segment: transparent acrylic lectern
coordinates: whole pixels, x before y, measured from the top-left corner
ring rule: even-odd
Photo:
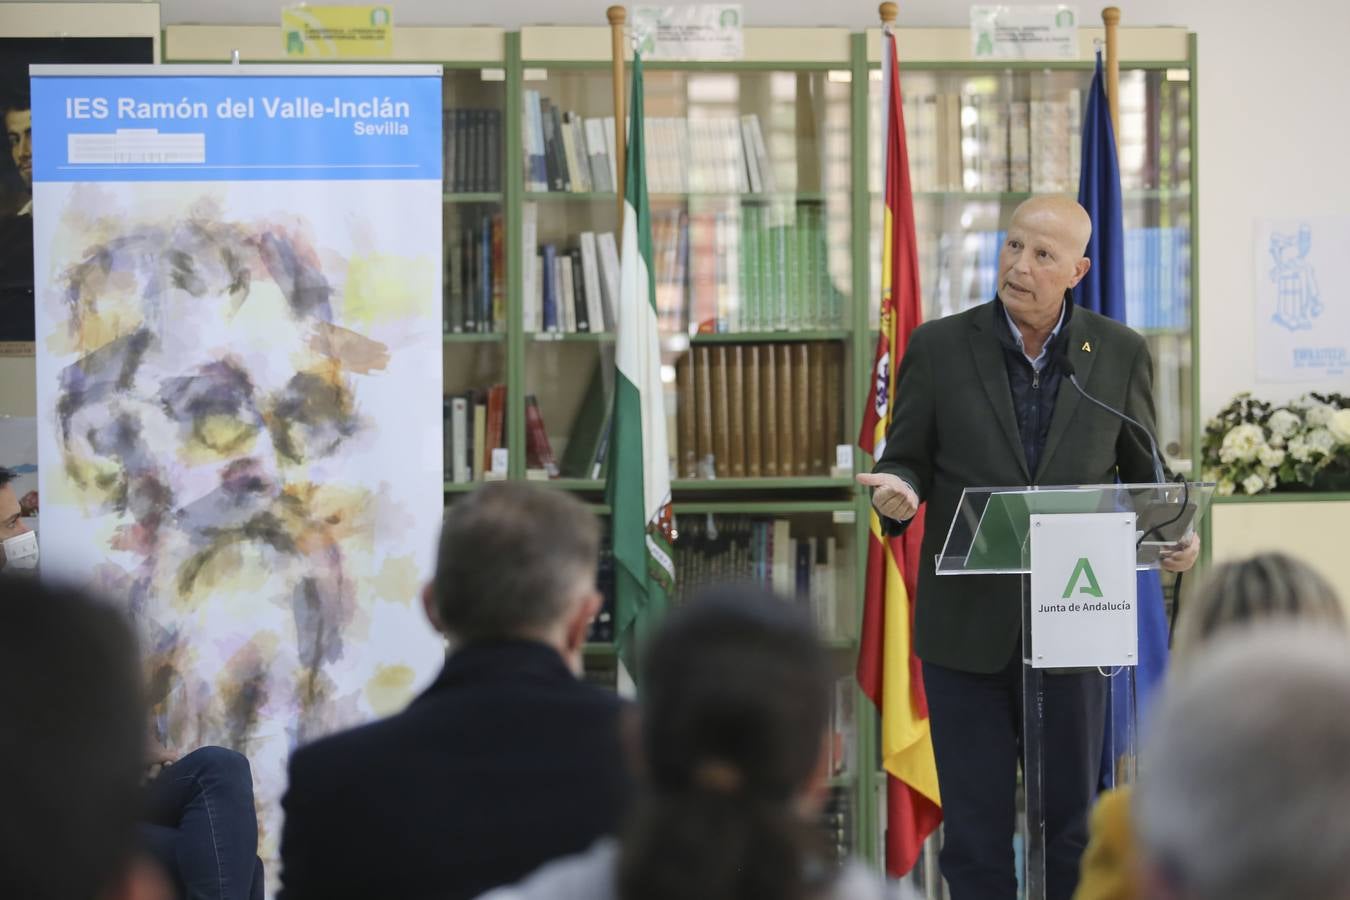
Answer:
[[[1134,691],[1134,668],[1138,661],[1136,570],[1158,568],[1161,551],[1191,532],[1208,506],[1215,486],[1211,482],[1041,487],[965,488],[936,565],[937,575],[1020,575],[1022,606],[1023,697],[1024,875],[1027,900],[1045,898],[1045,841],[1044,786],[1047,759],[1043,739],[1044,696],[1041,682],[1047,669],[1097,669],[1105,679],[1121,673],[1111,691],[1112,704],[1126,704],[1123,717],[1117,708],[1114,719],[1125,722],[1125,735],[1117,735],[1116,746],[1125,746],[1128,760],[1136,757],[1137,714]],[[1123,784],[1133,779],[1133,764],[1116,773]]]

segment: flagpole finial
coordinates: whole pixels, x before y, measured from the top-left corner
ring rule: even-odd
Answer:
[[[883,26],[893,26],[898,16],[898,4],[887,0],[879,5],[879,13]]]
[[[607,8],[606,14],[609,22],[612,26],[616,25],[620,26],[626,24],[626,7],[619,5],[614,5]]]

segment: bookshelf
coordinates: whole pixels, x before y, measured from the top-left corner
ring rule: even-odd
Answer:
[[[792,553],[789,594],[797,589],[797,553],[808,597],[833,596],[822,625],[839,667],[843,765],[833,778],[829,828],[853,851],[879,865],[884,781],[879,777],[876,718],[852,684],[868,527],[868,499],[850,477],[870,464],[858,453],[850,470],[833,470],[833,444],[855,441],[876,335],[880,186],[880,30],[748,28],[743,59],[733,63],[646,61],[649,172],[675,512],[690,558],[709,572],[774,577],[766,548]],[[605,174],[613,132],[609,28],[541,26],[519,28],[396,28],[395,61],[443,63],[448,165],[443,198],[447,269],[444,382],[447,397],[463,396],[466,425],[477,414],[484,432],[495,384],[500,478],[548,478],[529,434],[535,418],[559,471],[549,484],[575,493],[606,517],[597,447],[612,389],[614,330],[607,318],[603,236],[617,227],[616,195]],[[912,157],[925,318],[956,312],[993,294],[989,261],[1014,206],[1035,192],[1076,193],[1074,98],[1086,95],[1097,29],[1080,29],[1080,60],[1063,62],[973,61],[966,29],[900,29],[897,33]],[[1196,293],[1196,39],[1182,28],[1121,29],[1121,148],[1132,324],[1147,336],[1154,354],[1160,429],[1170,463],[1181,469],[1198,456]],[[747,429],[743,426],[740,465],[716,437],[748,414],[747,365],[784,352],[795,365],[805,347],[805,416],[806,471],[766,468],[763,387],[760,391],[758,474],[751,473]],[[163,37],[166,62],[283,59],[275,26],[171,26]],[[695,421],[693,466],[686,457],[689,415],[705,414],[680,383],[690,372],[727,387],[725,402],[705,405],[713,423],[701,448]],[[545,322],[538,250],[547,244],[570,259],[571,279],[555,270],[552,318]],[[492,465],[486,442],[467,480],[455,481],[453,461],[447,463],[446,503],[474,487]],[[600,682],[613,675],[614,645],[600,640],[586,647],[587,670]],[[557,115],[552,172],[543,137],[543,99]],[[475,279],[487,250],[488,291]],[[1035,153],[1030,139],[1033,102],[1038,129]],[[1140,278],[1146,268],[1167,273],[1166,280]],[[740,404],[729,400],[739,370]],[[795,427],[773,444],[797,441]],[[571,284],[571,318],[561,305]]]
[[[926,318],[957,312],[992,298],[1001,236],[1016,205],[1036,192],[1076,196],[1082,111],[1092,72],[1092,30],[1084,30],[1081,60],[1066,63],[976,62],[941,55],[933,39],[914,34],[900,41],[901,75],[919,244],[921,283]],[[1119,153],[1125,233],[1127,322],[1147,338],[1154,361],[1154,390],[1161,449],[1174,470],[1190,471],[1198,446],[1195,426],[1196,358],[1193,323],[1196,267],[1192,264],[1197,204],[1195,170],[1194,38],[1180,29],[1125,29],[1121,64]],[[868,141],[868,184],[871,233],[869,284],[879,280],[879,239],[882,211],[880,142]],[[876,135],[881,127],[880,32],[866,34],[869,95],[868,134]],[[869,318],[875,320],[878,301],[873,297]]]

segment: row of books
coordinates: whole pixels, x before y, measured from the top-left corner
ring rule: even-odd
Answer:
[[[912,186],[915,191],[1054,192],[1077,189],[1082,120],[1081,92],[1069,89],[1060,99],[1013,101],[976,94],[945,94],[905,97],[903,107]],[[879,165],[874,167],[872,188],[880,191]],[[873,122],[880,127],[879,116]]]
[[[672,440],[678,476],[684,478],[788,477],[829,474],[843,437],[844,357],[841,343],[820,342],[697,345],[676,361],[676,430]]]
[[[443,111],[443,136],[444,184],[449,192],[498,192],[502,190],[501,175],[502,141],[502,111],[498,109],[449,108]]]
[[[790,597],[809,610],[823,639],[836,639],[847,633],[840,621],[837,584],[837,542],[834,535],[807,520],[753,518],[741,515],[679,516],[679,539],[676,560],[676,602],[683,602],[710,585],[732,581],[758,584],[785,598]]]
[[[561,457],[555,455],[548,428],[536,398],[532,395],[526,396],[526,455],[527,477],[534,479],[570,478],[600,480],[606,478],[610,431],[612,391],[606,386],[606,374],[611,371],[603,361],[597,360],[590,372],[580,404],[569,426]]]
[[[844,297],[835,286],[829,268],[825,207],[818,202],[800,201],[794,204],[743,202],[723,210],[703,212],[672,208],[653,215],[652,234],[658,321],[664,331],[730,333],[841,328],[845,311]]]
[[[553,101],[536,90],[528,89],[524,93],[523,121],[524,149],[524,182],[526,191],[545,192],[570,192],[615,191],[618,183],[615,167],[615,121],[613,117],[583,117],[575,111],[564,111]]]
[[[648,190],[657,193],[713,192],[759,193],[777,191],[777,183],[758,115],[753,113],[738,116],[686,118],[676,117],[645,117],[644,122]]]
[[[497,213],[473,217],[472,224],[449,233],[445,254],[446,263],[443,311],[443,328],[448,333],[492,332],[505,330],[506,313],[504,233],[502,215]]]
[[[758,114],[737,116],[683,118],[652,116],[644,118],[647,189],[654,193],[723,192],[772,192],[778,188]],[[538,192],[613,192],[617,187],[614,118],[610,117],[584,117],[574,110],[564,110],[554,101],[535,90],[525,90],[523,118],[526,190]]]
[[[1190,189],[1190,83],[1171,81],[1162,73],[1151,73],[1147,78],[1122,82],[1120,102],[1120,129],[1119,144],[1122,188],[1128,190],[1151,188],[1185,190]]]
[[[824,833],[827,852],[833,864],[842,866],[853,854],[855,819],[852,789],[846,786],[836,786],[829,790],[823,810],[820,816],[820,823]]]
[[[1152,329],[1187,329],[1189,322],[1191,293],[1190,270],[1191,262],[1190,229],[1181,227],[1149,227],[1128,229],[1124,233],[1125,273],[1125,293],[1127,321],[1132,327]]]
[[[526,203],[523,208],[524,241],[527,253],[522,290],[524,299],[523,324],[525,332],[601,333],[615,331],[619,298],[620,260],[613,232],[580,232],[575,246],[568,247],[550,243],[539,244],[537,240],[538,209],[536,204]]]
[[[490,472],[505,478],[506,469],[504,429],[507,393],[505,385],[498,383],[482,389],[473,389],[443,398],[444,470],[446,480],[456,483],[465,483],[487,480]]]

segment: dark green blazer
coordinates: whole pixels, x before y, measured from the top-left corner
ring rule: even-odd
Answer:
[[[915,650],[923,661],[963,671],[991,674],[1005,667],[1018,645],[1021,629],[1021,585],[1019,576],[936,576],[934,562],[945,541],[964,487],[1086,484],[1154,481],[1154,472],[1148,444],[1136,429],[1081,397],[1065,377],[1061,381],[1038,471],[1029,473],[1019,437],[999,329],[1008,327],[996,300],[964,312],[922,324],[913,334],[899,369],[890,430],[874,471],[896,474],[911,485],[926,506],[915,618]],[[1087,393],[1127,413],[1154,432],[1151,359],[1145,340],[1125,325],[1078,307],[1064,325],[1068,354]],[[884,523],[891,534],[904,526],[888,520]]]

